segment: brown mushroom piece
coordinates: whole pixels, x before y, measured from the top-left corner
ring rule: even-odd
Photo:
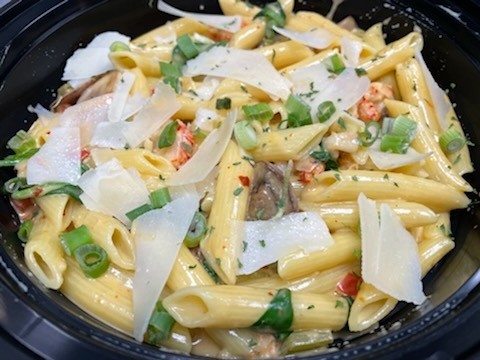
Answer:
[[[57,98],[50,107],[55,112],[62,112],[68,107],[93,98],[99,96],[113,92],[120,72],[115,70],[114,71],[110,71],[102,75],[92,78],[77,88],[73,88],[67,83],[59,89]]]
[[[280,211],[282,215],[299,211],[298,202],[292,186],[283,172],[280,167],[272,163],[266,162],[259,162],[255,164],[253,181],[251,186],[247,219],[250,220],[265,220],[270,219],[277,215]]]

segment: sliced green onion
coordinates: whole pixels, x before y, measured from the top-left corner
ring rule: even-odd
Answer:
[[[369,147],[376,141],[380,134],[380,124],[377,122],[369,122],[365,127],[364,131],[358,134],[358,138],[360,142],[363,147]]]
[[[272,110],[268,104],[264,103],[257,103],[259,104],[251,105],[246,105],[241,108],[244,112],[247,119],[252,120],[257,120],[262,122],[266,122],[272,119],[274,115],[273,111]]]
[[[247,120],[242,120],[244,121],[237,122],[234,127],[234,136],[238,144],[244,149],[249,150],[255,148],[258,144],[257,135],[254,129]]]
[[[65,252],[68,256],[72,256],[78,248],[84,245],[93,243],[93,239],[91,234],[88,228],[84,225],[83,225],[71,231],[62,233],[59,235],[62,246]]]
[[[21,223],[17,232],[17,235],[20,240],[25,243],[27,242],[31,232],[33,225],[33,223],[31,219],[29,219]]]
[[[408,151],[409,143],[408,138],[405,136],[394,135],[390,134],[385,134],[382,138],[380,145],[380,150],[384,152],[390,152],[400,154],[404,154]]]
[[[392,131],[394,123],[395,123],[395,118],[389,117],[384,117],[382,121],[382,133],[385,134],[389,133]]]
[[[336,108],[332,101],[325,101],[318,105],[317,120],[318,118],[319,122],[323,123],[329,120],[336,111]]]
[[[254,19],[261,17],[264,17],[272,21],[275,26],[282,27],[285,25],[286,19],[286,15],[280,3],[278,1],[266,4],[260,12],[255,15]]]
[[[65,194],[70,196],[80,202],[80,195],[84,192],[77,186],[66,183],[60,182],[49,182],[41,185],[35,185],[22,188],[16,191],[11,193],[12,199],[18,200],[57,194]]]
[[[163,78],[163,82],[168,85],[172,87],[177,94],[179,94],[181,93],[182,87],[180,79],[178,77],[174,77],[168,76]]]
[[[169,190],[167,187],[157,189],[149,195],[151,203],[153,209],[156,209],[164,207],[167,203],[171,202],[172,200]]]
[[[458,131],[454,128],[449,128],[440,136],[439,140],[439,144],[444,153],[454,153],[459,151],[465,146],[467,142],[464,136]]]
[[[342,59],[339,54],[334,54],[325,60],[325,63],[328,70],[338,75],[339,74],[345,69],[345,66]]]
[[[17,154],[21,154],[32,149],[36,147],[35,139],[29,134],[25,130],[20,130],[9,140],[7,144],[9,148],[13,150]]]
[[[295,331],[290,334],[286,339],[281,346],[280,351],[283,355],[305,351],[310,350],[324,346],[333,343],[333,338],[331,330],[306,330],[304,331]]]
[[[174,318],[167,312],[160,301],[158,301],[156,306],[152,315],[150,318],[145,336],[145,341],[150,344],[160,346],[160,341],[165,340],[170,336],[172,328],[175,322]]]
[[[183,66],[186,62],[187,60],[185,56],[178,46],[179,45],[175,46],[172,52],[172,58],[171,62],[180,66]]]
[[[97,278],[107,271],[110,262],[106,252],[103,248],[96,244],[86,244],[79,247],[75,250],[74,255],[80,267],[86,276],[93,278]]]
[[[158,142],[158,147],[160,148],[164,148],[172,146],[174,144],[176,137],[177,122],[172,122],[165,127],[160,135]]]
[[[312,124],[312,121],[310,113],[310,109],[309,105],[304,102],[300,97],[296,95],[290,94],[286,101],[284,105],[287,111],[288,115],[287,119],[289,127],[298,127],[306,125]]]
[[[219,110],[225,109],[227,110],[231,108],[231,98],[227,97],[223,98],[218,98],[216,101],[216,109]]]
[[[199,245],[200,241],[203,239],[207,232],[207,222],[205,216],[201,212],[197,211],[194,216],[191,223],[188,231],[184,240],[184,244],[189,248],[193,248]]]
[[[401,115],[395,119],[390,134],[400,136],[405,136],[408,140],[406,141],[411,142],[414,138],[416,133],[417,125],[415,121],[405,116]]]
[[[151,211],[153,208],[151,204],[144,204],[130,211],[125,214],[130,221],[132,221],[136,219],[138,217],[149,211]]]
[[[163,76],[168,77],[181,77],[182,73],[180,65],[173,63],[160,62],[160,70]]]
[[[185,55],[186,59],[191,59],[199,55],[199,50],[196,46],[192,40],[189,35],[185,34],[177,38],[177,45],[184,55]]]
[[[30,158],[40,149],[36,148],[33,148],[31,149],[26,151],[22,153],[13,155],[10,155],[6,157],[2,160],[0,160],[0,167],[7,167],[14,166],[21,162]]]
[[[253,324],[254,327],[267,328],[279,332],[288,331],[293,323],[293,316],[294,316],[292,304],[291,293],[290,289],[279,289],[275,296],[271,300],[267,310],[260,318],[258,321]]]
[[[124,51],[130,51],[130,47],[126,44],[124,42],[118,41],[114,41],[110,46],[110,50],[111,52]]]
[[[11,194],[27,186],[26,178],[22,177],[16,177],[6,181],[3,186],[3,191],[6,193]]]

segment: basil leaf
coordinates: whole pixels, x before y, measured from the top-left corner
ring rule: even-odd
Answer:
[[[263,328],[269,328],[278,332],[285,332],[289,330],[293,322],[293,315],[294,317],[291,295],[291,291],[288,289],[280,289],[272,299],[267,310],[253,326]]]

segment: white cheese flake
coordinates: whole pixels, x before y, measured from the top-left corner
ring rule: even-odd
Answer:
[[[377,168],[381,170],[388,170],[395,169],[400,167],[417,163],[425,159],[432,154],[431,152],[426,154],[422,154],[417,152],[410,146],[405,154],[399,154],[388,152],[384,152],[380,150],[380,141],[377,140],[374,144],[367,149],[368,154],[370,158]]]
[[[136,79],[136,75],[129,71],[123,71],[119,77],[118,77],[110,106],[108,110],[108,117],[109,121],[113,122],[117,122],[122,120],[122,115],[129,96],[130,91]]]
[[[332,42],[334,38],[333,34],[326,30],[321,28],[313,28],[309,30],[304,32],[300,32],[291,30],[284,28],[273,26],[273,28],[277,33],[282,35],[290,39],[310,47],[317,49],[324,49],[328,47]]]
[[[340,45],[341,49],[341,53],[344,59],[346,66],[354,68],[358,66],[360,58],[360,55],[362,51],[363,47],[361,42],[352,39],[345,36],[341,38]]]

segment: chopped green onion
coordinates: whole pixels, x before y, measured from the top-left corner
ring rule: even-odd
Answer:
[[[207,222],[205,216],[201,212],[197,211],[194,216],[191,223],[188,231],[184,240],[184,244],[189,248],[193,248],[199,245],[200,241],[203,239],[207,232]]]
[[[65,194],[70,196],[80,202],[80,198],[79,198],[83,191],[77,186],[66,183],[60,182],[49,182],[41,185],[35,185],[21,188],[16,191],[11,193],[12,200],[13,199],[19,200],[36,197],[40,197],[48,195],[61,194]]]
[[[334,54],[325,60],[325,63],[328,70],[333,73],[338,75],[339,74],[345,69],[345,66],[339,54]]]
[[[196,46],[192,40],[189,35],[185,34],[177,38],[177,45],[184,55],[185,55],[186,59],[191,59],[199,55],[199,50]]]
[[[257,135],[253,127],[249,123],[249,122],[245,120],[236,123],[234,127],[234,136],[238,144],[244,149],[249,150],[255,148],[258,144]]]
[[[266,328],[281,332],[288,331],[293,323],[293,318],[294,314],[292,305],[291,292],[289,289],[279,289],[276,295],[272,299],[265,313],[261,316],[259,320],[252,325],[255,327]]]
[[[415,121],[405,116],[401,115],[395,119],[390,134],[400,136],[406,137],[408,142],[411,142],[414,138],[416,133],[417,125]]]
[[[266,122],[272,119],[274,115],[273,111],[272,110],[268,104],[264,103],[257,103],[259,104],[251,105],[252,106],[247,105],[243,106],[242,109],[245,114],[246,118],[250,120],[257,120],[262,122]]]
[[[156,209],[164,207],[167,203],[171,202],[172,200],[169,190],[167,187],[163,187],[156,190],[151,193],[149,197],[150,197],[151,204],[153,209]]]
[[[3,186],[3,189],[5,193],[11,194],[27,186],[26,179],[27,178],[21,177],[16,177],[6,181]]]
[[[150,318],[145,336],[145,341],[150,344],[160,346],[160,341],[168,339],[171,333],[172,328],[175,322],[174,318],[167,312],[160,301],[158,301],[156,306],[152,315]]]
[[[22,222],[17,232],[17,235],[20,240],[25,243],[27,242],[31,232],[33,225],[33,223],[31,219],[25,220],[27,221]]]
[[[369,147],[376,141],[380,134],[380,124],[377,122],[369,122],[365,127],[364,131],[358,134],[358,138],[360,142],[363,147]]]
[[[126,44],[124,42],[118,41],[114,41],[110,46],[110,50],[111,52],[124,51],[130,51],[130,47]]]
[[[93,239],[91,234],[88,228],[84,225],[83,225],[71,231],[62,233],[59,235],[62,246],[65,252],[68,256],[72,256],[78,248],[84,245],[93,243]]]
[[[103,248],[96,244],[86,244],[79,247],[75,250],[74,255],[77,261],[85,275],[92,278],[97,278],[107,271],[110,262],[106,252]]]
[[[287,119],[289,127],[298,127],[306,125],[312,124],[312,121],[310,113],[310,109],[309,105],[304,102],[300,97],[296,95],[290,94],[286,101],[284,105],[287,111],[288,115]]]
[[[7,144],[9,148],[13,150],[17,154],[21,154],[32,149],[36,147],[35,139],[29,134],[25,130],[20,130],[9,140]]]
[[[13,155],[10,155],[6,157],[2,160],[0,160],[0,167],[7,167],[14,166],[21,162],[30,158],[40,149],[36,148],[33,148],[31,149],[26,151],[22,153]]]
[[[395,118],[389,117],[384,117],[382,123],[382,133],[385,134],[389,133],[392,131],[394,123],[395,123]]]
[[[449,128],[440,136],[439,140],[439,144],[444,153],[454,153],[460,150],[465,146],[467,142],[464,136],[458,131],[454,128]]]
[[[174,77],[168,76],[163,78],[163,82],[168,85],[172,87],[177,94],[180,94],[182,89],[181,82],[179,78],[178,77]]]
[[[178,46],[179,45],[175,46],[172,52],[172,60],[171,62],[180,66],[183,66],[186,62],[187,60],[185,56]]]
[[[255,15],[254,19],[261,17],[264,17],[273,22],[273,25],[280,27],[284,27],[286,20],[286,15],[280,3],[278,1],[266,4],[260,12]]]
[[[385,134],[382,138],[380,145],[380,150],[384,152],[390,152],[400,154],[404,154],[408,151],[409,143],[408,138],[405,136],[394,135],[390,134]]]
[[[216,101],[216,109],[219,110],[225,109],[227,110],[231,108],[231,99],[228,97],[224,97],[226,98],[218,98]]]
[[[163,76],[168,77],[177,77],[177,78],[182,76],[182,73],[180,65],[173,63],[160,62],[160,70]]]
[[[290,334],[285,340],[281,346],[280,351],[283,355],[305,351],[310,350],[324,346],[333,343],[333,338],[331,330],[305,330],[303,331],[295,331]]]
[[[332,101],[325,101],[318,105],[317,119],[318,117],[319,122],[323,123],[329,120],[336,111],[335,105],[334,105]]]
[[[144,204],[130,211],[125,214],[129,220],[133,221],[134,220],[138,217],[149,211],[150,211],[154,208],[149,204]]]
[[[177,122],[172,122],[165,127],[160,135],[158,142],[158,147],[160,148],[164,148],[172,146],[174,144],[176,137]]]

